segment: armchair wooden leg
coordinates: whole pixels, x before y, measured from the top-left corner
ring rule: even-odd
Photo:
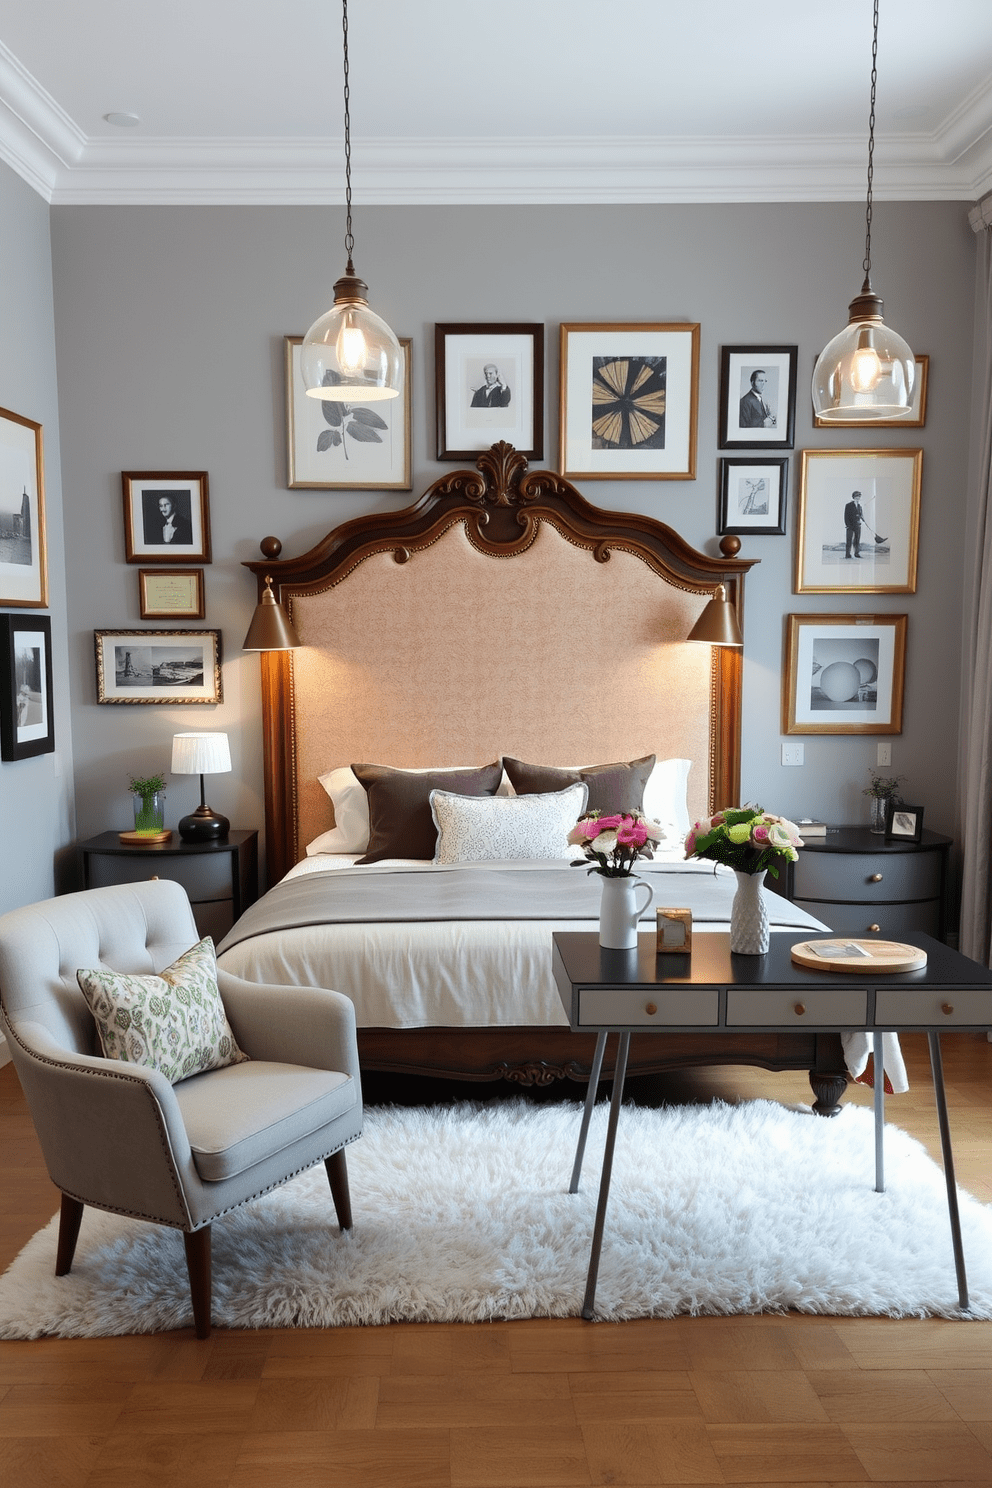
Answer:
[[[55,1274],[60,1277],[68,1274],[71,1268],[84,1210],[83,1203],[63,1193],[61,1197],[60,1223],[59,1230]]]
[[[342,1230],[350,1230],[353,1223],[345,1151],[341,1149],[324,1160],[334,1205],[340,1226]]]
[[[207,1225],[197,1231],[184,1233],[184,1241],[194,1319],[195,1332],[198,1339],[209,1338],[211,1330],[211,1227]]]

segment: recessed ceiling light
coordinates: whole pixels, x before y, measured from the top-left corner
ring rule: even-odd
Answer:
[[[141,121],[139,116],[133,113],[127,112],[109,112],[103,116],[104,120],[112,125],[123,128],[129,128],[139,125]]]

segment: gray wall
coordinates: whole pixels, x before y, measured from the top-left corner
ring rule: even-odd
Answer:
[[[69,641],[80,836],[128,823],[127,773],[168,768],[171,735],[181,727],[224,729],[231,737],[235,773],[211,780],[207,798],[240,826],[262,824],[258,660],[238,650],[254,604],[254,581],[240,566],[268,532],[281,537],[287,557],[302,552],[338,522],[363,512],[400,507],[413,498],[395,493],[327,493],[286,489],[282,335],[300,333],[330,301],[332,281],[343,268],[343,215],[338,209],[57,207],[51,216],[68,551]],[[906,797],[925,806],[929,827],[955,831],[954,735],[956,731],[964,502],[968,447],[975,250],[963,203],[877,204],[874,222],[875,279],[890,320],[930,362],[930,404],[925,430],[813,431],[807,388],[814,356],[845,321],[847,303],[860,288],[864,209],[857,204],[511,208],[366,208],[356,212],[358,270],[370,283],[372,303],[400,335],[413,336],[414,494],[451,467],[434,462],[433,329],[435,321],[542,320],[547,334],[547,466],[557,464],[558,322],[573,320],[699,320],[702,328],[698,464],[695,482],[586,482],[583,493],[598,505],[644,511],[671,524],[695,545],[715,551],[719,354],[722,343],[799,343],[800,385],[790,483],[795,492],[801,448],[922,445],[925,450],[918,592],[911,596],[795,596],[792,592],[795,498],[789,498],[788,536],[744,539],[744,555],[761,558],[747,584],[743,797],[793,815],[818,815],[836,823],[867,819],[861,791],[876,756],[876,738],[808,737],[804,769],[780,765],[783,617],[791,612],[874,610],[909,614],[904,732],[893,739],[893,770],[906,776]],[[120,471],[126,469],[209,471],[214,560],[207,572],[207,625],[223,629],[225,699],[218,708],[100,707],[95,702],[92,630],[138,624],[137,570],[124,564]],[[173,822],[198,800],[196,781],[179,777],[170,782],[167,820]]]
[[[65,578],[51,259],[49,236],[49,209],[34,191],[4,165],[0,169],[0,406],[43,425],[50,613],[53,636],[54,712],[56,753],[0,764],[0,912],[53,895],[55,888],[54,868],[57,852],[75,836],[72,803],[72,741],[69,704]],[[26,618],[38,612],[30,609],[17,612]]]

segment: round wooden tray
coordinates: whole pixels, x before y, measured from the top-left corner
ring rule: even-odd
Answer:
[[[124,845],[152,845],[170,842],[173,834],[171,829],[152,834],[133,831],[122,831],[118,833],[119,841]]]
[[[864,976],[904,972],[920,969],[927,965],[927,953],[914,946],[885,940],[864,940],[847,937],[836,937],[801,942],[791,948],[791,961],[809,969],[858,974]],[[845,947],[852,944],[864,948],[869,955],[853,955],[828,958],[818,954],[811,948],[816,945]]]

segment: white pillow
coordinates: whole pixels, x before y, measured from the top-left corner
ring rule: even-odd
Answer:
[[[335,826],[319,836],[307,845],[306,851],[308,856],[323,854],[348,854],[361,855],[367,851],[370,839],[370,822],[367,792],[349,766],[336,768],[319,776],[318,781],[332,801],[334,808]],[[497,794],[506,796],[510,789],[509,782],[504,772]],[[425,767],[408,773],[432,773],[437,767]],[[456,769],[475,768],[469,766],[446,766],[441,769]]]
[[[647,819],[658,821],[666,830],[669,838],[674,834],[681,843],[692,825],[687,804],[687,778],[692,764],[690,760],[677,758],[658,761],[653,768],[645,786],[642,810]]]
[[[440,790],[432,791],[430,797],[432,812],[438,835],[434,864],[450,864],[511,859],[566,859],[573,854],[566,838],[584,809],[588,798],[588,785],[580,782],[556,793],[506,797],[467,797]]]

